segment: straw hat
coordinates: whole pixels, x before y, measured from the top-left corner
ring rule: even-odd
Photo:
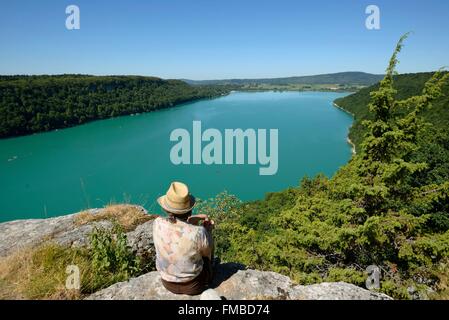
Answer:
[[[195,199],[189,192],[188,186],[186,184],[179,182],[172,182],[168,190],[165,195],[158,198],[157,201],[162,208],[167,211],[173,214],[183,214],[191,211],[195,204]]]

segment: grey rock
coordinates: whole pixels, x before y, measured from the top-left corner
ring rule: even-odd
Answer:
[[[18,220],[2,223],[0,223],[0,257],[6,256],[22,248],[37,246],[45,242],[50,242],[66,246],[87,246],[89,242],[89,235],[95,227],[99,227],[107,229],[112,228],[113,225],[111,221],[105,220],[94,221],[81,225],[75,223],[78,213],[67,215],[53,218],[43,219],[36,219]],[[127,233],[128,243],[133,250],[140,255],[149,255],[154,254],[152,235],[152,221],[148,221],[139,226],[133,231]],[[95,214],[101,213],[102,209],[90,209],[88,213]]]
[[[99,291],[87,297],[86,300],[193,300],[198,300],[200,296],[177,295],[170,292],[164,288],[161,282],[159,272],[153,271],[138,277],[122,282],[117,283],[105,289]]]
[[[261,271],[248,269],[250,270],[239,270],[230,277],[219,284],[216,288],[217,293],[229,300],[255,300],[268,299],[285,300],[290,299],[290,292],[292,288],[292,281],[287,277],[274,272]]]
[[[206,289],[200,296],[200,300],[222,300],[218,293],[213,289]]]
[[[323,283],[304,286],[299,285],[294,287],[290,294],[291,299],[300,300],[311,300],[309,299],[318,300],[392,300],[392,298],[384,294],[367,290],[349,283],[341,282],[334,282],[332,283]]]
[[[222,297],[228,300],[249,300],[258,299],[281,300],[309,300],[313,299],[340,300],[352,299],[363,300],[390,300],[389,296],[371,291],[349,284],[341,282],[333,283],[324,283],[306,286],[294,285],[288,277],[272,272],[253,270],[241,270],[231,263],[218,266],[219,275],[228,275],[214,282],[216,296]],[[99,291],[85,298],[89,300],[199,300],[201,296],[176,295],[166,290],[161,283],[159,272],[151,272],[125,282],[121,282]]]
[[[34,246],[59,236],[65,232],[70,231],[74,232],[74,220],[75,214],[48,219],[40,219],[18,220],[2,223],[0,225],[0,256],[5,256],[24,247]]]
[[[107,229],[111,229],[113,226],[112,222],[105,220],[88,223],[84,225],[78,226],[73,226],[73,230],[69,228],[57,234],[52,236],[51,241],[59,245],[76,247],[87,246],[89,245],[89,236],[95,227],[100,228]]]
[[[136,253],[140,256],[154,256],[155,252],[153,240],[153,220],[144,223],[138,226],[137,226],[135,230],[127,233],[127,238],[128,244],[132,249]]]

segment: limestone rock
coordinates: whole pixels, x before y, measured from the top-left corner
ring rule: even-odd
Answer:
[[[341,282],[335,282],[331,283],[323,283],[304,286],[295,286],[290,293],[291,299],[300,300],[311,300],[309,299],[318,300],[392,300],[392,298],[387,295],[367,290],[352,284]]]
[[[137,226],[135,230],[127,233],[127,238],[128,244],[135,253],[140,256],[147,258],[152,258],[155,256],[155,252],[153,240],[153,220],[144,223],[138,226]]]
[[[214,289],[206,289],[200,296],[200,300],[222,300],[220,296],[218,294]]]
[[[79,213],[52,218],[44,219],[36,219],[18,220],[2,223],[0,223],[0,257],[6,256],[20,249],[20,248],[37,246],[45,242],[50,242],[66,246],[86,246],[89,242],[89,236],[95,226],[107,229],[113,226],[112,222],[108,220],[101,220],[89,222],[81,225],[76,223],[76,217]],[[148,221],[136,227],[135,230],[127,233],[128,243],[136,253],[144,255],[154,255],[154,250],[152,238],[152,221]],[[94,215],[102,212],[103,209],[90,209],[89,213]]]
[[[24,247],[37,245],[49,239],[60,236],[62,234],[68,231],[72,232],[73,236],[74,226],[74,218],[75,214],[47,219],[40,219],[18,220],[2,223],[0,225],[0,256],[5,256]],[[77,240],[80,241],[82,237],[77,234]]]
[[[389,296],[369,291],[351,284],[341,282],[333,283],[324,283],[306,286],[294,285],[288,277],[272,272],[253,270],[243,270],[235,264],[223,264],[218,266],[218,273],[213,285],[216,295],[228,300],[250,300],[257,299],[280,300],[294,300],[298,299],[307,300],[313,299],[340,300],[352,299],[363,300],[390,300]],[[121,282],[99,291],[86,298],[90,300],[198,300],[202,296],[175,295],[168,291],[162,286],[158,272],[151,272],[125,282]]]

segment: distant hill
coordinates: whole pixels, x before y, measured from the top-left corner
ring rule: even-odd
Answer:
[[[294,84],[309,84],[313,85],[328,84],[357,85],[367,86],[372,85],[380,81],[383,77],[383,75],[379,75],[360,72],[342,72],[340,73],[326,74],[306,76],[299,76],[279,78],[246,79],[236,79],[214,80],[194,80],[182,79],[186,82],[192,85],[238,85],[261,84],[281,85]]]

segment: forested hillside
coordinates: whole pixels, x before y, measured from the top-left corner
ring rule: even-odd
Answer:
[[[368,109],[368,104],[370,100],[370,92],[379,89],[379,83],[372,86],[362,89],[356,93],[346,97],[337,99],[335,103],[342,108],[352,113],[355,117],[355,121],[350,131],[350,137],[358,149],[359,148],[367,129],[362,124],[363,120],[373,118]],[[433,73],[426,73],[402,74],[394,77],[394,88],[397,90],[396,99],[403,99],[420,94],[424,87],[425,83],[429,80]],[[446,130],[449,126],[449,94],[446,94],[438,98],[432,103],[432,107],[423,112],[423,116],[436,127]],[[449,83],[443,87],[444,92],[449,93]],[[404,113],[405,110],[397,110],[396,113]]]
[[[77,75],[60,75],[56,76],[0,76],[0,137],[10,137],[72,126],[99,119],[150,111],[197,99],[214,97],[228,92],[227,87],[215,87],[209,86],[193,87],[180,80],[167,80],[151,77],[129,76],[99,76]]]
[[[448,97],[449,74],[440,72],[425,75],[394,77],[398,54],[402,48],[403,36],[390,61],[385,78],[377,85],[349,99],[361,97],[359,104],[349,107],[349,103],[343,106],[356,114],[358,122],[365,117],[365,136],[358,140],[358,153],[331,178],[320,176],[303,179],[299,186],[280,192],[268,194],[264,200],[244,204],[234,197],[225,193],[198,205],[198,211],[210,214],[216,221],[216,253],[225,261],[238,261],[252,268],[280,272],[303,284],[331,281],[347,281],[364,287],[367,279],[367,267],[376,266],[380,271],[380,291],[401,299],[449,298],[449,172],[448,167],[449,151],[448,126],[441,125],[449,112],[448,105],[441,102]],[[416,83],[405,86],[407,79],[416,79]]]

